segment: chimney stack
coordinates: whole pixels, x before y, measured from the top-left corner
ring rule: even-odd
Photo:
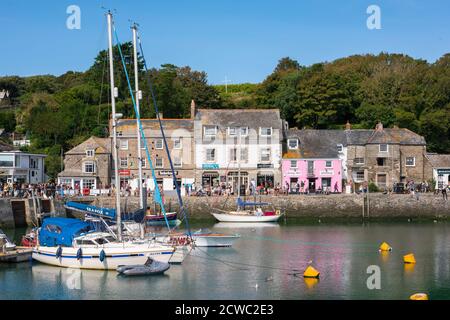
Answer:
[[[382,125],[381,121],[379,121],[376,126],[375,129],[377,131],[382,131],[383,129],[383,123]]]
[[[347,122],[345,126],[345,130],[351,130],[351,125],[349,121],[347,119]]]
[[[192,98],[191,105],[191,118],[192,120],[195,119],[196,111],[196,105],[194,100]]]
[[[161,112],[157,113],[159,114],[159,119],[163,119],[163,113]]]

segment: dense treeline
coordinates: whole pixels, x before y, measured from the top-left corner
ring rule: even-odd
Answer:
[[[147,76],[151,79],[159,107],[166,118],[177,118],[188,117],[190,113],[190,102],[193,98],[199,107],[207,108],[279,108],[283,117],[288,120],[291,126],[318,128],[341,128],[348,121],[352,123],[354,128],[372,128],[378,120],[389,126],[397,125],[408,128],[426,136],[429,151],[450,153],[450,53],[432,64],[403,55],[387,54],[376,55],[353,56],[326,63],[304,66],[289,58],[281,59],[273,72],[260,84],[242,84],[223,86],[208,86],[206,73],[169,64],[149,70],[148,75],[143,70],[140,58],[140,86],[143,92],[141,117],[155,117],[155,112],[151,100]],[[110,113],[109,71],[106,51],[101,51],[96,57],[92,66],[85,72],[69,72],[57,77],[49,75],[28,77],[0,77],[0,90],[9,90],[9,103],[1,102],[0,126],[9,131],[29,133],[32,141],[30,151],[44,152],[49,155],[46,161],[48,175],[54,178],[61,168],[61,152],[66,151],[92,135],[107,136]],[[116,102],[117,112],[123,113],[124,117],[134,117],[134,112],[121,62],[115,47],[115,84],[120,92]],[[122,45],[128,71],[133,76],[131,43],[126,43]]]

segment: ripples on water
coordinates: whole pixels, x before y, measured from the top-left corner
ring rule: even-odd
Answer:
[[[173,265],[164,276],[126,278],[117,276],[115,271],[76,270],[47,266],[34,262],[11,265],[0,264],[0,299],[407,299],[412,294],[418,292],[428,292],[431,299],[450,299],[450,236],[447,223],[394,223],[362,225],[358,224],[275,225],[265,224],[227,224],[221,223],[208,226],[216,231],[239,233],[243,237],[235,242],[233,248],[198,248],[180,265]],[[378,265],[381,269],[381,290],[368,290],[366,284],[368,276],[366,270],[369,265]],[[320,280],[305,280],[301,275],[310,261],[321,273]],[[414,253],[418,264],[412,266],[404,266],[402,256],[410,252]],[[393,247],[393,251],[385,255],[378,253],[378,245],[384,240]],[[25,230],[14,230],[6,232],[18,242]]]

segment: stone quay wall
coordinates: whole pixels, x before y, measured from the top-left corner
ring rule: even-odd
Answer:
[[[285,213],[288,219],[294,218],[303,219],[328,218],[330,219],[363,218],[363,203],[365,204],[364,211],[364,217],[374,219],[405,218],[436,219],[447,219],[450,215],[450,201],[443,200],[442,195],[426,194],[419,194],[419,200],[408,194],[388,194],[374,193],[369,195],[368,201],[361,195],[352,194],[310,195],[266,196],[257,197],[257,201],[269,202]],[[216,197],[184,197],[183,200],[192,219],[214,219],[210,213],[212,207],[227,210],[235,209],[236,197],[228,197],[224,196]],[[99,197],[91,200],[84,198],[83,200],[92,204],[107,207],[114,207],[114,198]],[[122,198],[122,209],[126,206],[128,210],[138,209],[138,198],[134,197]],[[166,203],[166,211],[178,210],[177,198],[167,198]],[[246,201],[254,201],[249,197]],[[367,212],[367,205],[370,206]]]

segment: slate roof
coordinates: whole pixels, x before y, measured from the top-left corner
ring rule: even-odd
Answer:
[[[426,156],[430,162],[433,168],[450,168],[450,154],[427,154]]]
[[[281,130],[283,127],[283,122],[280,117],[280,113],[278,109],[198,109],[196,115],[196,120],[201,120],[203,124],[217,125],[222,127],[237,126],[245,126],[250,128],[269,127]]]
[[[194,123],[192,119],[161,119],[162,124],[164,130],[175,130],[183,128],[188,130],[192,130],[194,126]],[[141,122],[144,129],[148,128],[155,129],[159,129],[159,123],[157,119],[141,119]],[[128,126],[133,127],[136,131],[136,119],[122,119],[118,121],[118,128]]]
[[[343,146],[356,145],[378,144],[382,143],[408,145],[426,145],[424,137],[404,128],[386,128],[378,130],[372,129],[329,130],[299,129],[294,128],[287,131],[287,139],[297,138],[300,142],[300,147],[298,151],[288,149],[282,158],[338,158],[337,144],[342,144]]]
[[[93,136],[88,139],[70,150],[66,152],[66,155],[75,154],[85,154],[87,149],[94,149],[96,154],[107,153],[111,153],[111,142],[110,138],[101,138]]]
[[[0,152],[6,151],[10,151],[14,150],[14,147],[11,145],[4,142],[0,140]]]

